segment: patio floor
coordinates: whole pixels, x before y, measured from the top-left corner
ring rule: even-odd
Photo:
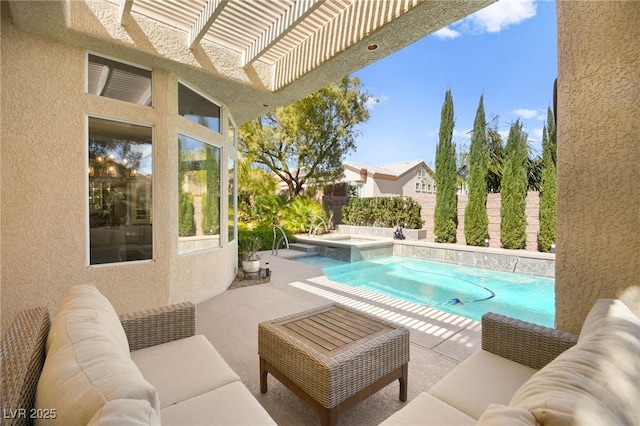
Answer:
[[[408,401],[432,386],[458,364],[480,347],[480,326],[478,322],[436,310],[336,284],[326,279],[319,268],[288,259],[301,253],[282,249],[275,257],[268,252],[262,256],[262,263],[269,262],[272,275],[270,283],[232,289],[197,305],[197,332],[205,335],[279,425],[311,425],[320,423],[317,414],[272,376],[268,377],[268,393],[261,394],[259,388],[259,361],[257,353],[258,323],[330,303],[339,302],[403,325],[410,330],[410,356],[408,382]],[[398,384],[396,381],[340,416],[340,425],[376,425],[405,405],[398,398]]]

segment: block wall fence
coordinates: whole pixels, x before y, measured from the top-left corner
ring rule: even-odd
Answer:
[[[527,225],[526,229],[527,235],[525,250],[538,251],[539,213],[539,191],[534,191],[527,194],[525,212]],[[500,235],[500,221],[501,194],[490,193],[487,199],[487,210],[489,222],[489,229],[490,247],[501,248]],[[421,216],[424,221],[423,227],[427,232],[426,241],[434,242],[434,215],[436,200],[435,194],[420,194],[412,197],[421,205]],[[332,219],[332,228],[342,223],[341,207],[348,201],[345,197],[325,196],[323,200],[325,208]],[[460,195],[458,199],[458,215],[457,244],[467,245],[464,235],[464,213],[468,200],[468,195]]]

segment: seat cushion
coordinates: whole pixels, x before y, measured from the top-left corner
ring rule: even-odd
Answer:
[[[169,342],[135,351],[130,355],[144,376],[157,390],[160,397],[161,408],[169,406],[208,392],[235,381],[240,381],[239,377],[228,365],[207,339],[202,335],[196,335],[191,337]]]
[[[93,417],[88,424],[88,426],[111,426],[116,425],[139,426],[160,426],[160,422],[159,415],[147,401],[126,399],[119,399],[117,400],[107,401],[103,407],[95,413]]]
[[[506,359],[492,353],[480,349],[474,353],[429,390],[431,394],[477,420],[491,403],[507,405],[514,394],[537,370]]]
[[[531,411],[539,423],[547,425],[574,424],[637,424],[640,404],[640,320],[621,301],[598,302],[594,307],[593,313],[583,328],[578,344],[563,353],[537,373],[513,395],[510,405],[520,407]]]
[[[149,405],[159,415],[160,410],[157,392],[153,386],[146,381],[130,357],[128,350],[128,345],[121,326],[117,326],[114,320],[117,316],[106,299],[91,285],[73,287],[68,293],[58,313],[53,321],[48,338],[48,349],[42,373],[37,386],[35,409],[56,409],[56,419],[46,421],[61,425],[86,424],[110,401],[121,399],[139,400]]]
[[[231,425],[276,425],[276,423],[248,390],[241,382],[233,382],[219,388],[177,404],[161,409],[162,425],[203,425],[208,424]]]
[[[490,404],[486,411],[482,415],[478,421],[477,426],[540,426],[536,419],[530,411],[516,407],[511,407],[499,404]]]
[[[436,425],[458,426],[467,425],[475,425],[477,420],[469,416],[437,398],[424,391],[398,411],[385,420],[380,424],[385,426],[400,425],[404,426],[409,425],[419,425],[423,424]]]

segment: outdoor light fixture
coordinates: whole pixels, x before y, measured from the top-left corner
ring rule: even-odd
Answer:
[[[373,51],[377,49],[378,47],[378,45],[376,44],[369,44],[367,47],[367,48],[369,51]]]

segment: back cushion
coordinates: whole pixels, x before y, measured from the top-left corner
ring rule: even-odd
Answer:
[[[131,359],[125,334],[115,312],[108,301],[98,291],[93,285],[81,285],[70,289],[61,306],[60,310],[53,321],[47,343],[47,355],[36,393],[36,408],[48,409],[56,407],[55,423],[63,425],[76,424],[87,424],[104,407],[107,402],[123,399],[138,400],[148,403],[159,417],[159,400],[155,388],[146,381]]]
[[[123,354],[129,354],[130,351],[127,338],[118,316],[108,299],[101,294],[94,285],[90,284],[71,286],[62,302],[59,310],[52,323],[46,346],[47,353],[57,350],[60,346],[69,343],[64,339],[59,337],[65,334],[68,321],[81,316],[94,318],[103,326],[104,338],[108,338]]]
[[[539,423],[547,425],[584,424],[634,424],[640,411],[640,333],[640,320],[622,302],[610,300],[596,304],[583,328],[578,344],[565,352],[538,372],[515,393],[509,405],[530,410]]]

